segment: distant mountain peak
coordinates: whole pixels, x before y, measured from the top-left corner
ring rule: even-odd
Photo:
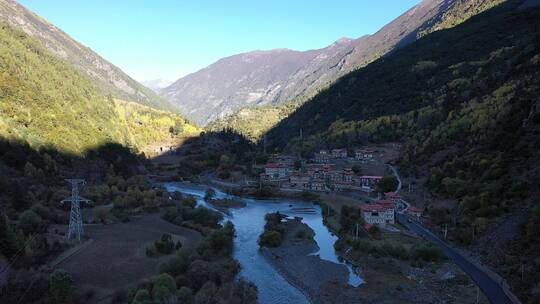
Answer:
[[[488,7],[504,0],[424,0],[388,24],[372,35],[365,35],[356,39],[343,36],[325,48],[303,51],[297,51],[286,48],[254,51],[231,56],[221,59],[207,67],[180,79],[166,88],[160,91],[162,95],[180,108],[182,112],[203,126],[247,106],[257,106],[284,103],[292,101],[301,103],[314,95],[321,89],[336,81],[339,77],[368,64],[391,51],[406,45],[421,37],[418,33],[443,28],[451,23],[444,20],[444,14],[453,7],[451,3],[456,3],[456,7],[464,9],[455,9],[447,17],[456,21],[463,19],[451,17],[456,15],[461,17],[474,14],[482,7]]]
[[[355,40],[352,38],[346,37],[342,37],[335,41],[335,44],[347,44]]]

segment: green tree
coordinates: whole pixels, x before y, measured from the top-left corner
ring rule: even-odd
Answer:
[[[19,226],[25,234],[30,234],[37,233],[41,230],[43,226],[43,222],[41,218],[38,214],[31,210],[27,210],[20,215],[19,220]]]
[[[133,299],[132,304],[152,304],[152,300],[150,294],[147,289],[138,289]]]
[[[398,185],[398,182],[395,176],[386,176],[381,179],[378,182],[376,187],[377,191],[382,192],[390,192],[395,191]]]
[[[51,299],[53,303],[69,303],[71,299],[72,295],[73,287],[73,281],[71,277],[68,273],[61,271],[56,271],[50,276],[49,283],[49,294]]]
[[[258,241],[260,246],[273,247],[278,247],[281,245],[282,239],[281,235],[278,231],[272,230],[267,230],[262,233]]]
[[[16,234],[13,230],[11,226],[8,222],[7,216],[0,214],[0,251],[5,257],[10,258],[16,253],[20,245],[20,241]]]
[[[153,284],[152,291],[152,297],[154,302],[161,303],[176,303],[177,299],[176,294],[177,289],[175,280],[171,275],[167,274],[160,274],[155,280]]]

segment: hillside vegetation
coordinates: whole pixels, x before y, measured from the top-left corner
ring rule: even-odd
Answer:
[[[159,109],[179,112],[176,107],[159,96],[153,91],[145,87],[130,77],[121,70],[97,54],[89,48],[74,39],[58,28],[14,0],[0,0],[0,21],[22,30],[40,43],[55,56],[85,75],[89,77],[103,95],[110,94],[116,98],[132,101]]]
[[[26,34],[6,24],[0,24],[0,136],[9,139],[22,139],[34,147],[48,146],[66,152],[80,153],[90,148],[95,148],[109,142],[115,142],[141,150],[150,142],[163,140],[170,136],[169,127],[176,127],[181,131],[180,135],[190,135],[199,130],[179,115],[155,110],[138,104],[116,101],[110,96],[103,96],[92,80],[53,55],[37,41]]]
[[[224,118],[216,120],[211,123],[206,128],[211,131],[219,131],[231,128],[235,131],[245,136],[253,142],[256,142],[260,140],[262,135],[272,128],[280,121],[292,113],[299,105],[296,103],[289,103],[282,105],[272,105],[257,107],[244,108]]]
[[[247,107],[214,121],[208,126],[211,130],[224,129],[232,129],[255,141],[259,140],[261,134],[266,132],[283,119],[288,116],[302,104],[311,99],[334,84],[339,77],[354,70],[364,67],[374,61],[420,38],[437,31],[454,27],[466,21],[470,18],[502,3],[505,0],[460,0],[450,1],[426,0],[403,15],[393,21],[371,36],[364,36],[355,41],[356,48],[346,50],[347,55],[334,62],[332,58],[326,65],[332,66],[331,70],[339,66],[338,71],[331,72],[317,81],[311,79],[326,69],[321,68],[305,77],[301,82],[307,83],[311,82],[309,89],[303,90],[293,98],[286,94],[279,95],[281,99],[288,97],[287,102],[267,106]]]
[[[509,1],[473,18],[457,27],[432,33],[413,44],[342,78],[333,86],[305,104],[270,131],[267,137],[276,147],[308,153],[319,147],[352,147],[371,142],[400,141],[404,143],[400,170],[407,176],[427,178],[426,186],[436,194],[457,201],[453,210],[442,210],[436,217],[438,224],[452,226],[452,238],[459,244],[467,246],[475,243],[477,237],[497,227],[500,218],[506,214],[528,210],[528,224],[501,253],[486,255],[486,262],[493,265],[504,277],[509,279],[518,295],[531,303],[538,301],[540,295],[534,292],[532,281],[521,281],[518,270],[523,260],[525,272],[534,276],[540,272],[540,264],[534,259],[540,252],[536,245],[540,239],[537,201],[540,178],[540,157],[537,152],[540,140],[540,9],[514,10],[523,1]],[[305,140],[291,140],[291,134],[296,135],[302,128]]]

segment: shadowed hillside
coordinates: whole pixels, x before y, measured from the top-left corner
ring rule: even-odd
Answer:
[[[517,270],[523,262],[526,273],[536,278],[540,272],[534,258],[539,252],[537,246],[530,243],[538,243],[539,220],[537,203],[540,161],[536,149],[540,144],[540,80],[540,7],[516,10],[523,1],[509,1],[481,14],[454,28],[435,32],[402,49],[342,78],[335,84],[306,103],[265,135],[274,147],[306,154],[323,147],[353,147],[368,143],[394,141],[403,142],[401,172],[409,179],[420,183],[436,196],[452,200],[454,204],[453,208],[441,210],[450,216],[438,218],[438,224],[451,226],[450,237],[456,244],[474,248],[486,264],[493,266],[500,274],[509,279],[515,292],[530,304],[539,300],[532,281],[522,281]],[[506,225],[520,227],[509,236],[501,237],[495,228]],[[522,225],[513,222],[524,209],[527,215]],[[494,240],[501,251],[493,252]],[[300,129],[305,137],[299,139]]]

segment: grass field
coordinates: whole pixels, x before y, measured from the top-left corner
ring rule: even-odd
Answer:
[[[134,219],[127,223],[118,223],[107,225],[91,225],[85,226],[85,234],[94,241],[56,266],[57,269],[62,269],[70,273],[82,291],[91,289],[96,292],[96,299],[102,298],[111,294],[117,289],[126,288],[133,283],[156,274],[158,265],[172,256],[150,257],[145,256],[145,247],[161,237],[162,233],[169,233],[176,239],[181,241],[184,248],[194,247],[201,238],[199,232],[171,224],[161,219],[160,214],[153,214]]]

